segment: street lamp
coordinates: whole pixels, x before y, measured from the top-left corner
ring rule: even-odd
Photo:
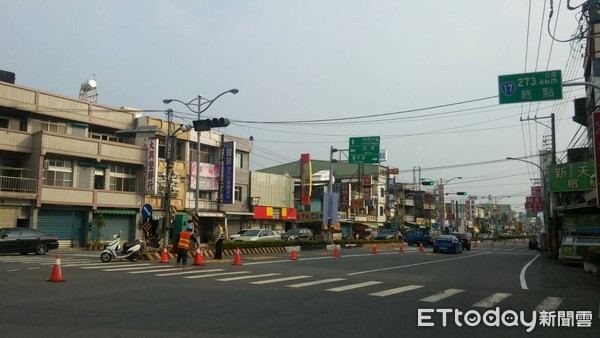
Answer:
[[[526,160],[518,158],[510,157],[506,157],[507,160],[514,160],[524,162],[536,166],[540,170],[542,178],[542,184],[544,191],[544,228],[546,233],[549,233],[548,224],[549,202],[547,196],[546,188],[548,188],[546,184],[546,175],[544,169],[539,165],[531,161]],[[555,240],[558,241],[558,233],[557,229],[553,226],[553,230],[555,233]]]
[[[191,111],[197,114],[198,121],[201,117],[201,113],[205,111],[218,99],[223,95],[230,93],[235,95],[240,91],[234,88],[221,93],[211,100],[204,98],[200,95],[193,99],[188,102],[186,102],[176,99],[164,99],[161,101],[165,104],[169,104],[172,102],[178,102],[184,105]],[[195,174],[196,185],[195,188],[195,202],[194,213],[198,218],[199,206],[200,182],[199,177],[200,156],[201,140],[201,132],[197,131],[196,167]],[[190,106],[195,106],[196,110],[195,110]]]

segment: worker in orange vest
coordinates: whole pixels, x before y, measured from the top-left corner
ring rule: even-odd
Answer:
[[[177,263],[176,267],[179,267],[181,263],[184,270],[187,263],[188,251],[191,247],[191,242],[194,241],[198,245],[200,244],[196,236],[192,233],[193,229],[193,225],[188,225],[185,231],[182,231],[179,235],[177,241],[176,240],[178,250],[177,253]]]

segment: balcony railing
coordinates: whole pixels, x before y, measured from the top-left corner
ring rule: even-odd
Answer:
[[[30,193],[33,192],[37,192],[37,179],[25,178],[5,176],[0,176],[0,191],[22,192],[26,192]]]

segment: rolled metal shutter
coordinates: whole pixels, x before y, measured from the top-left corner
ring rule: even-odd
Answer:
[[[38,220],[37,229],[48,235],[58,237],[61,246],[70,245],[80,246],[83,242],[84,239],[85,211],[59,210],[40,210],[38,214]]]

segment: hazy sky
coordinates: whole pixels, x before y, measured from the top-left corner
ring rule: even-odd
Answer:
[[[530,189],[530,179],[539,176],[535,167],[503,158],[536,155],[549,131],[549,119],[525,122],[520,118],[557,116],[557,157],[564,160],[564,150],[580,143],[577,124],[571,121],[574,99],[586,95],[582,87],[565,88],[563,101],[504,105],[498,105],[498,75],[561,69],[564,81],[582,80],[582,57],[584,41],[562,42],[552,40],[569,40],[579,27],[580,10],[567,10],[566,1],[554,0],[554,13],[547,28],[551,1],[537,0],[443,0],[415,1],[398,0],[206,1],[136,1],[0,0],[2,17],[0,69],[16,73],[16,84],[77,98],[80,84],[93,76],[98,84],[98,103],[113,107],[129,106],[151,111],[165,109],[163,97],[190,101],[199,94],[210,99],[229,88],[239,88],[239,94],[223,96],[203,114],[208,117],[229,117],[233,124],[222,131],[243,138],[255,138],[251,168],[258,169],[298,160],[303,152],[315,159],[328,160],[330,146],[347,150],[349,137],[381,136],[381,148],[388,150],[387,165],[401,169],[400,181],[413,181],[413,168],[420,167],[422,177],[434,179],[462,176],[447,187],[447,192],[466,191],[472,195],[493,196],[521,211]],[[183,105],[171,104],[187,122],[196,118]],[[351,118],[325,123],[312,120]],[[148,112],[151,116],[164,117],[164,113]]]

